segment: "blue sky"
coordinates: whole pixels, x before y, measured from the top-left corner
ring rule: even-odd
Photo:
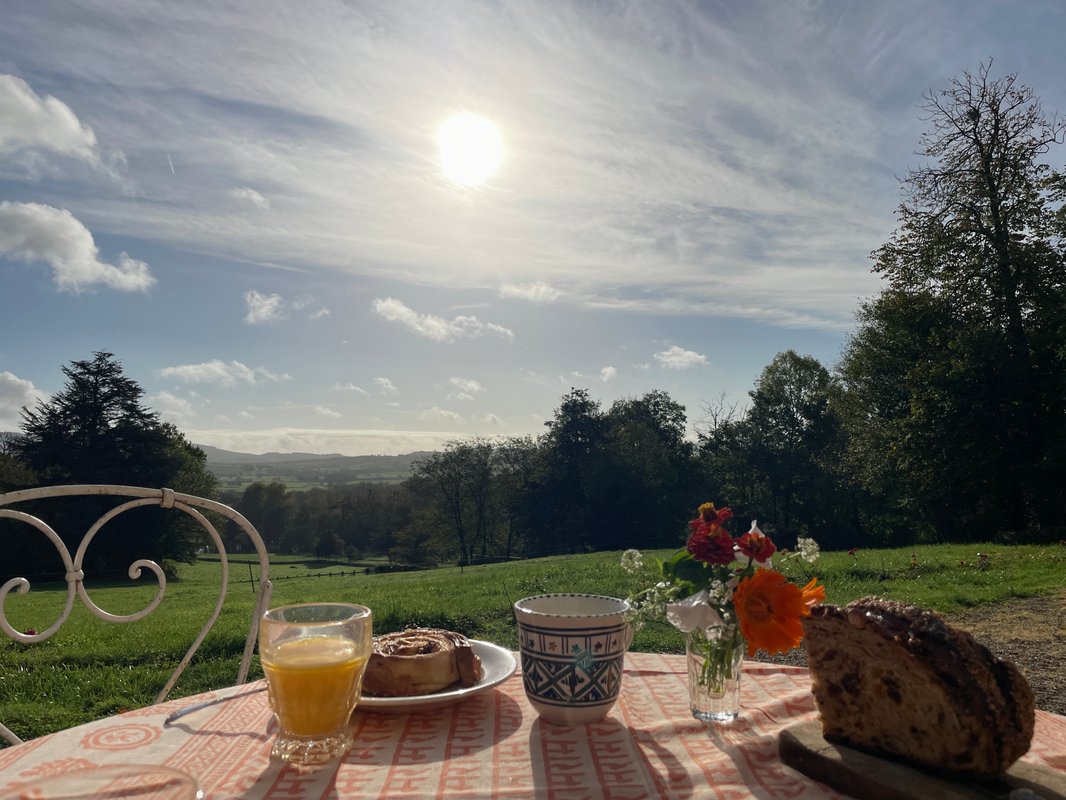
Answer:
[[[772,356],[790,347],[833,366],[852,328],[858,303],[880,290],[867,255],[892,233],[901,176],[917,163],[921,94],[992,57],[994,76],[1014,71],[1042,97],[1047,111],[1066,111],[1066,4],[1057,2],[594,2],[107,2],[7,3],[0,32],[0,431],[18,427],[18,409],[63,387],[62,364],[108,349],[146,390],[148,404],[200,443],[249,452],[405,453],[463,437],[538,434],[569,387],[585,388],[603,404],[662,388],[686,407],[691,425],[721,396],[741,404]],[[492,121],[503,149],[498,169],[480,185],[463,185],[442,170],[438,129],[461,113]]]

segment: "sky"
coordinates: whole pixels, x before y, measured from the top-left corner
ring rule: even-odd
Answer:
[[[882,288],[868,255],[891,237],[906,171],[921,164],[922,96],[992,58],[994,77],[1014,71],[1043,98],[1045,110],[1066,112],[1066,3],[945,0],[642,2],[560,1],[196,2],[0,0],[0,431],[18,429],[20,410],[64,388],[63,366],[107,350],[145,390],[145,403],[197,443],[246,452],[396,454],[435,449],[462,437],[539,435],[570,388],[584,389],[603,405],[662,389],[685,407],[691,431],[722,401],[742,409],[761,372],[778,353],[791,348],[833,369],[856,325],[856,310]]]

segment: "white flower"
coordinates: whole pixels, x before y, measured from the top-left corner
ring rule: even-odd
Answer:
[[[802,537],[798,537],[797,542],[797,550],[799,557],[810,563],[814,563],[818,559],[820,552],[820,548],[814,539]]]
[[[667,619],[673,626],[684,633],[688,633],[698,628],[705,629],[712,628],[723,625],[723,620],[720,614],[709,602],[709,594],[707,590],[702,590],[678,602],[668,604],[666,613]]]
[[[624,571],[630,574],[635,574],[643,568],[643,560],[642,555],[639,550],[633,549],[628,549],[622,553],[621,562],[621,566]]]

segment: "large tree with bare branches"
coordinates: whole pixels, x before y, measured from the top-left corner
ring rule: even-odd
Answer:
[[[1045,113],[1037,96],[1013,74],[994,79],[990,62],[954,80],[948,89],[928,92],[923,106],[929,126],[917,151],[927,162],[906,174],[898,227],[890,241],[874,252],[875,270],[887,278],[887,290],[860,310],[860,327],[841,362],[854,458],[881,491],[897,493],[910,509],[921,510],[937,534],[973,537],[973,527],[1013,529],[1045,527],[1061,521],[1066,509],[1061,477],[1066,471],[1064,408],[1066,401],[1066,250],[1063,241],[1061,178],[1045,160],[1066,137],[1066,123]]]

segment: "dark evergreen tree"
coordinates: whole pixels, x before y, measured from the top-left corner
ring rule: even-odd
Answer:
[[[215,497],[218,482],[206,468],[206,456],[172,425],[161,421],[155,413],[140,403],[145,391],[124,373],[121,365],[110,352],[96,352],[91,360],[75,361],[61,369],[68,380],[62,390],[32,409],[24,408],[21,433],[10,445],[15,456],[35,473],[40,484],[81,484],[98,483],[170,488],[198,496]],[[149,507],[123,513],[100,531],[86,555],[91,566],[125,567],[134,558],[191,560],[206,537],[199,525],[181,514]],[[61,520],[59,533],[75,542],[112,502],[91,497],[70,500],[52,520]]]

